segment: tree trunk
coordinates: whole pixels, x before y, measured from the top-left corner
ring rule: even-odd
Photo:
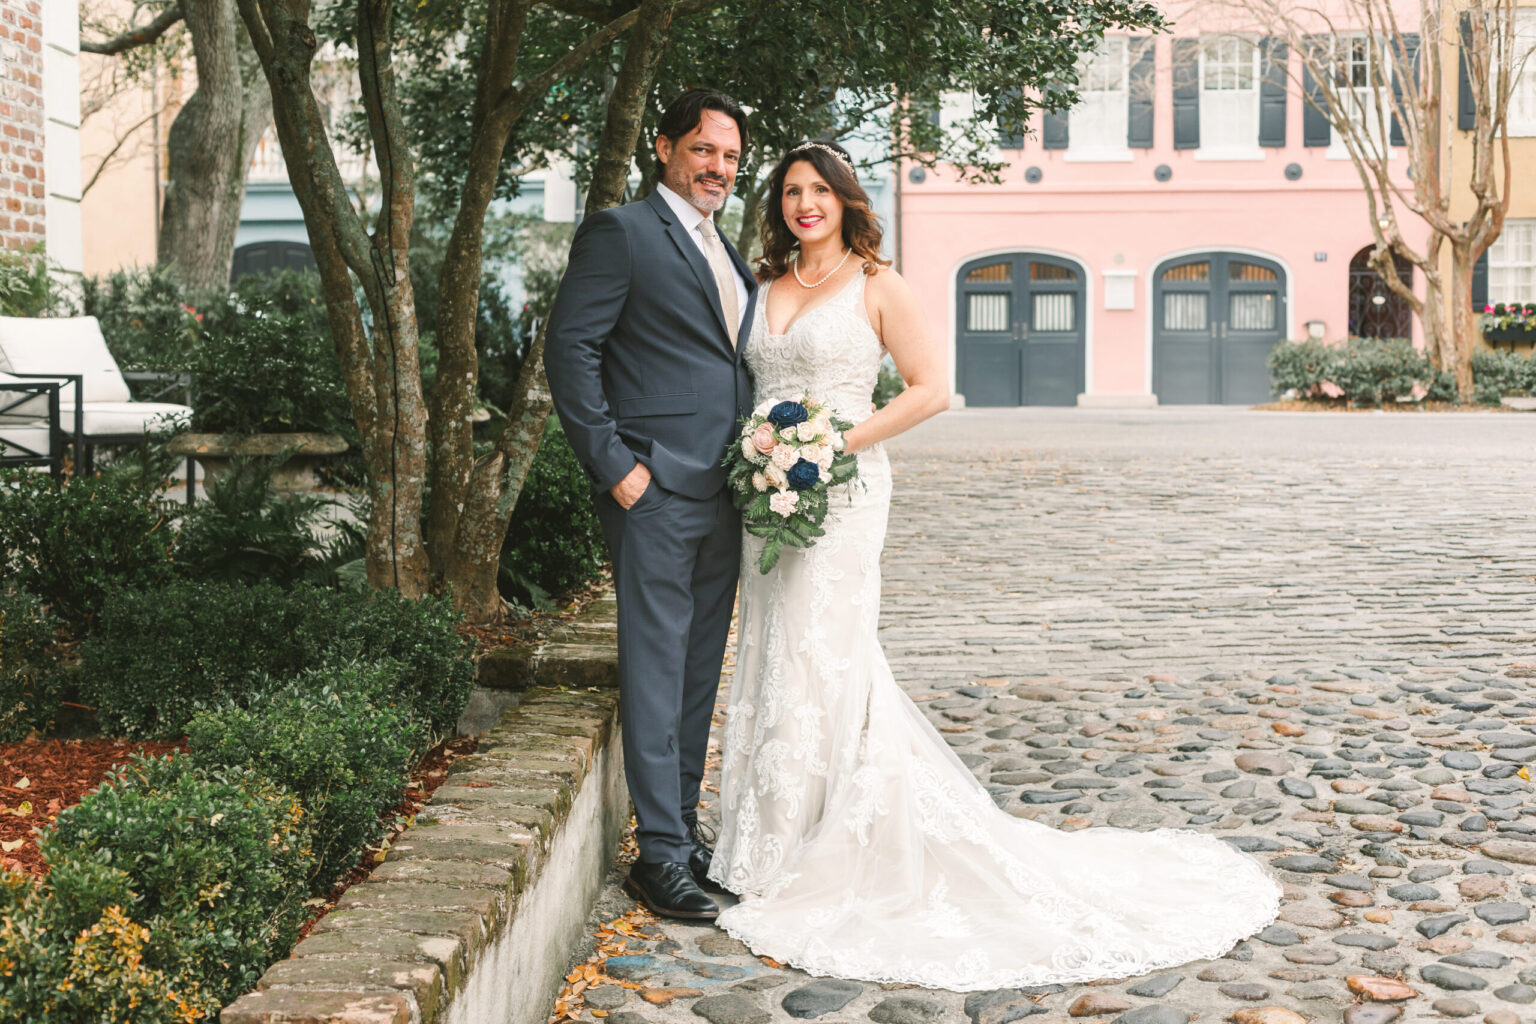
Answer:
[[[639,16],[629,40],[624,59],[607,106],[607,115],[584,211],[589,214],[618,205],[623,201],[632,153],[638,138],[646,100],[669,36],[670,28],[679,0],[642,0]]]
[[[271,94],[254,76],[249,45],[232,0],[185,0],[183,7],[196,65],[197,87],[172,123],[167,142],[167,178],[157,250],[159,262],[169,266],[186,287],[196,291],[225,289],[229,282],[234,242],[245,191],[245,176],[255,147],[271,116]]]
[[[321,277],[330,323],[362,442],[372,503],[366,545],[368,582],[414,599],[428,592],[430,580],[420,526],[425,480],[426,412],[420,384],[418,334],[409,271],[408,241],[413,214],[414,174],[389,64],[390,4],[357,0],[359,77],[381,174],[382,201],[375,232],[370,236],[355,209],[327,137],[327,123],[311,86],[310,71],[318,40],[307,22],[307,9],[279,0],[236,0],[274,99],[274,120],[296,198],[300,204]],[[369,339],[353,291],[353,274],[362,285],[370,310],[374,335]]]
[[[1475,314],[1472,302],[1472,280],[1473,262],[1470,242],[1453,242],[1449,322],[1451,326],[1445,369],[1455,374],[1459,401],[1469,404],[1473,398],[1473,386],[1471,360],[1478,334]]]
[[[433,451],[432,482],[427,531],[428,551],[432,573],[445,578],[459,600],[467,598],[468,581],[448,579],[448,568],[458,544],[461,517],[484,515],[484,500],[470,498],[474,474],[492,471],[478,464],[473,455],[473,414],[479,376],[475,337],[483,268],[484,219],[492,202],[505,147],[517,109],[497,100],[510,86],[516,67],[516,55],[526,18],[526,8],[493,6],[477,75],[476,97],[471,117],[471,139],[468,166],[439,279],[440,300],[436,336],[439,349],[438,373],[430,398],[430,420]]]
[[[552,404],[543,365],[546,323],[542,325],[524,360],[517,383],[518,405],[512,410],[494,453],[477,461],[473,469],[469,505],[465,510],[457,544],[447,554],[444,577],[454,596],[455,606],[473,623],[495,622],[500,616],[503,604],[497,585],[501,550],[515,505],[539,447]]]
[[[754,185],[743,198],[745,208],[742,226],[736,241],[736,247],[739,254],[750,264],[752,260],[752,251],[758,241],[759,220],[758,213],[770,182],[766,180],[760,181],[755,180],[760,171],[760,165],[754,164],[750,171]]]

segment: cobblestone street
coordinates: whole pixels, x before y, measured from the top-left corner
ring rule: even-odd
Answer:
[[[1152,410],[966,410],[949,413],[890,445],[897,484],[886,548],[882,640],[897,678],[1007,811],[1064,828],[1189,826],[1207,830],[1268,863],[1287,890],[1281,920],[1221,959],[1094,985],[965,994],[818,979],[764,963],[714,927],[652,922],[605,969],[618,982],[586,990],[584,1021],[596,1010],[614,1024],[756,1024],[797,1019],[894,1024],[1115,1021],[1119,1024],[1299,1024],[1306,1020],[1380,1024],[1461,1018],[1495,1024],[1536,1021],[1536,800],[1521,768],[1536,759],[1536,415],[1264,413],[1232,409]],[[616,867],[591,922],[593,930],[631,908]]]

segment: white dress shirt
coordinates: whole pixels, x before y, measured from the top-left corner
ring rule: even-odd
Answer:
[[[708,258],[704,246],[704,240],[698,229],[699,224],[709,216],[693,206],[663,183],[658,183],[657,190],[687,231],[690,238],[704,256],[707,264]],[[747,309],[748,286],[733,260],[731,266],[736,285],[737,308],[743,320]]]

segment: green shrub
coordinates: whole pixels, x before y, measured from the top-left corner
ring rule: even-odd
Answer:
[[[36,598],[24,591],[0,589],[0,741],[19,739],[33,728],[45,728],[59,709],[59,697],[53,660],[46,650],[54,642],[58,624]]]
[[[98,613],[106,591],[115,586],[149,587],[169,580],[173,574],[169,550],[172,542],[167,504],[158,493],[140,488],[131,481],[101,476],[58,482],[44,474],[12,471],[0,474],[0,576],[39,597],[76,634],[88,630]]]
[[[321,894],[350,870],[361,849],[385,833],[379,816],[400,803],[423,737],[406,710],[388,704],[387,691],[397,673],[370,664],[306,673],[283,687],[254,709],[231,707],[198,715],[188,726],[189,756],[196,765],[211,768],[250,767],[296,795],[308,813],[316,867],[310,889]]]
[[[1347,341],[1333,370],[1332,382],[1342,389],[1351,405],[1369,404],[1377,406],[1409,397],[1418,385],[1427,385],[1436,375],[1426,356],[1405,339],[1378,339],[1352,338]]]
[[[177,539],[176,560],[181,571],[192,579],[251,583],[265,581],[286,585],[314,577],[321,569],[316,550],[315,526],[322,510],[331,504],[331,500],[311,493],[281,493],[270,486],[274,465],[270,460],[235,457],[225,472],[207,482],[206,496],[185,512]]]
[[[69,858],[56,865],[40,885],[20,873],[0,874],[0,1019],[8,1021],[48,1021],[60,1024],[98,1024],[103,1021],[130,1021],[136,1024],[180,1024],[217,1015],[220,1004],[206,993],[197,977],[171,977],[164,968],[150,964],[150,928],[130,917],[125,909],[135,898],[126,873],[86,858]],[[194,967],[180,958],[172,969]]]
[[[351,414],[339,364],[324,318],[315,275],[283,275],[242,277],[237,293],[225,304],[209,311],[190,356],[194,430],[245,435],[263,432],[321,432],[350,434]]]
[[[875,388],[873,394],[873,400],[877,409],[882,408],[905,390],[906,384],[891,359],[887,357],[881,362]]]
[[[547,602],[550,596],[565,593],[595,579],[607,557],[606,543],[592,503],[590,482],[576,458],[555,416],[549,417],[541,443],[514,508],[500,558],[499,590],[506,598],[526,604]]]
[[[200,324],[209,310],[224,300],[222,296],[195,295],[186,291],[170,270],[159,266],[118,270],[107,276],[81,279],[81,313],[98,317],[103,335],[116,362],[124,370],[183,371],[190,366],[192,351],[201,332]]]
[[[59,291],[55,288],[43,247],[38,245],[26,251],[0,249],[0,316],[21,317],[38,317],[58,315],[65,304]]]
[[[1275,345],[1268,354],[1267,365],[1274,393],[1281,394],[1294,390],[1296,397],[1305,399],[1320,396],[1323,382],[1331,379],[1331,372],[1339,350],[1322,342],[1309,340],[1300,342],[1283,341]]]
[[[1453,381],[1433,367],[1426,356],[1405,339],[1350,338],[1343,345],[1329,345],[1319,342],[1280,342],[1271,350],[1267,363],[1274,390],[1281,394],[1293,389],[1298,398],[1315,398],[1329,395],[1325,385],[1337,387],[1350,405],[1379,405],[1411,398],[1421,386],[1428,393],[1422,397],[1440,399],[1454,393]]]
[[[1503,396],[1536,392],[1536,360],[1510,352],[1491,350],[1477,350],[1472,357],[1471,365],[1474,387],[1474,400],[1481,404],[1498,406]]]
[[[248,769],[201,770],[184,757],[138,757],[110,775],[103,785],[63,812],[39,842],[44,858],[54,870],[68,862],[89,861],[121,872],[122,876],[98,875],[98,879],[131,892],[125,914],[146,929],[144,963],[170,977],[198,979],[203,996],[220,1004],[251,988],[270,962],[289,953],[306,915],[307,880],[314,866],[305,814],[296,797]]]
[[[287,590],[268,584],[253,585],[180,582],[152,591],[118,590],[108,598],[95,633],[81,646],[83,686],[105,730],[133,736],[179,736],[195,713],[228,705],[249,706],[284,681],[309,670],[361,661],[395,660],[401,665],[393,696],[436,735],[445,734],[458,719],[474,682],[469,643],[456,632],[457,617],[446,600],[430,597],[411,602],[390,591],[353,592],[302,585]]]

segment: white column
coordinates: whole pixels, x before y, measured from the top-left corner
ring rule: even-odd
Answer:
[[[79,278],[83,264],[83,240],[81,210],[82,181],[80,140],[79,13],[77,0],[49,0],[43,6],[43,94],[44,100],[45,236],[48,259],[72,279]]]

